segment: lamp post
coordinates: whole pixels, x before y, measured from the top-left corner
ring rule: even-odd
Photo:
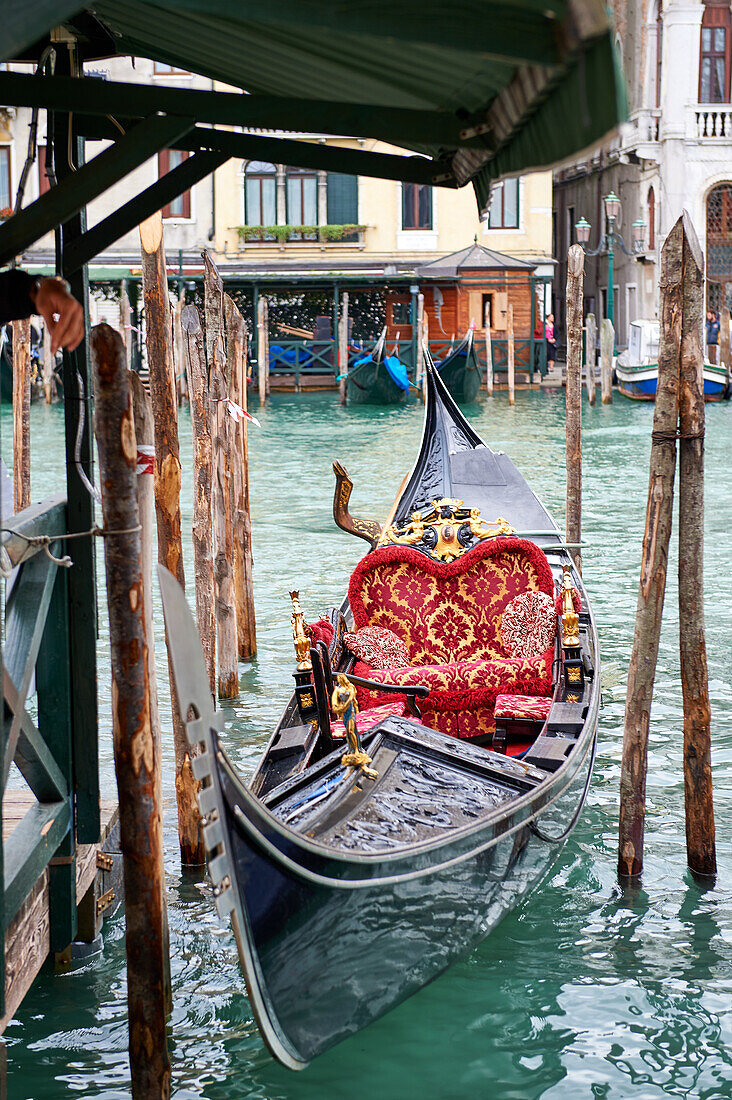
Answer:
[[[644,248],[646,222],[641,217],[632,223],[632,249],[627,248],[621,234],[616,231],[616,225],[621,209],[620,199],[612,190],[604,199],[607,230],[602,236],[596,249],[588,249],[588,244],[592,225],[582,216],[575,225],[576,237],[587,255],[608,254],[608,282],[607,311],[608,317],[614,325],[614,255],[616,242],[627,256],[637,256]]]

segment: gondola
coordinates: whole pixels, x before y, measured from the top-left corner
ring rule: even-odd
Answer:
[[[480,391],[481,377],[481,369],[474,342],[474,331],[471,327],[463,341],[435,365],[446,388],[455,401],[459,403],[469,403],[476,400]]]
[[[336,463],[335,522],[369,543],[369,550],[356,566],[343,605],[308,628],[296,591],[291,592],[295,690],[247,787],[226,754],[222,712],[214,713],[199,640],[182,591],[161,566],[159,572],[180,708],[193,749],[213,891],[220,915],[230,915],[254,1015],[272,1055],[293,1070],[364,1027],[429,982],[486,936],[538,881],[556,858],[581,813],[592,774],[600,694],[598,638],[586,592],[557,526],[507,454],[489,449],[468,424],[428,362],[426,417],[420,455],[385,524],[353,518],[348,507],[352,484],[345,469]],[[363,651],[364,623],[387,628],[408,648],[411,664],[381,662]]]
[[[354,404],[372,404],[381,405],[400,404],[406,402],[408,395],[409,383],[403,366],[396,355],[389,357],[386,348],[386,328],[384,328],[376,344],[371,352],[361,352],[351,358],[346,381],[348,402]]]

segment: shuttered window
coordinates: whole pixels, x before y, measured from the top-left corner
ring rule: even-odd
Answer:
[[[345,225],[358,224],[358,176],[328,172],[327,177],[327,222],[331,225]]]
[[[402,183],[402,229],[432,229],[433,224],[432,215],[432,188],[428,185],[419,185],[411,183]]]
[[[191,215],[191,193],[189,189],[163,207],[162,215],[164,219],[189,219]],[[188,152],[179,150],[167,149],[158,153],[158,173],[161,178],[178,166],[189,156]]]

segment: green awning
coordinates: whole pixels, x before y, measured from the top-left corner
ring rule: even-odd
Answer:
[[[11,7],[0,45],[2,59],[35,61],[51,43],[51,31],[59,26],[76,37],[82,60],[93,62],[114,55],[143,56],[244,89],[241,126],[257,126],[249,120],[261,105],[266,130],[348,134],[385,139],[429,158],[433,183],[453,186],[473,182],[481,207],[489,200],[491,182],[500,176],[549,166],[602,139],[626,116],[625,89],[616,58],[608,12],[603,0],[501,0],[372,0],[368,5],[332,0],[98,0],[89,6],[68,0],[31,0]],[[115,118],[141,118],[141,109],[128,109],[123,84]],[[190,113],[190,96],[184,112],[198,121],[217,121],[210,110]],[[414,178],[414,160],[405,157],[405,179]]]

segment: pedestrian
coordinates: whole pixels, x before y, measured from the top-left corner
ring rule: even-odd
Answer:
[[[544,326],[544,332],[546,343],[547,373],[551,373],[553,369],[556,356],[555,329],[554,316],[553,312],[546,315]]]
[[[55,354],[59,347],[65,347],[72,352],[84,337],[84,314],[80,303],[72,296],[65,280],[54,277],[35,277],[19,268],[0,273],[0,327],[9,321],[23,319],[34,314],[42,316],[51,335],[51,353]]]
[[[719,334],[720,324],[718,316],[712,309],[708,309],[706,320],[706,334],[707,358],[712,363],[717,363],[717,349],[719,338]]]

